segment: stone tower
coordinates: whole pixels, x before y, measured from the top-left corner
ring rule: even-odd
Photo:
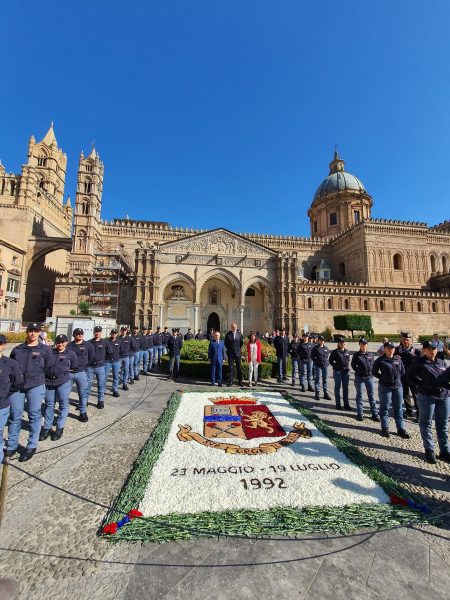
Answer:
[[[310,218],[311,236],[315,238],[331,238],[348,228],[365,219],[370,218],[373,201],[371,197],[360,180],[352,174],[345,172],[344,167],[345,163],[335,150],[334,157],[329,166],[329,174],[317,189],[311,206],[307,213]]]

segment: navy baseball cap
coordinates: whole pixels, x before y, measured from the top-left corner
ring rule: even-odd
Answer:
[[[110,331],[110,334],[117,334],[117,330],[113,329]]]
[[[345,338],[341,336],[340,335],[337,339],[338,344],[339,343],[343,343],[345,342]]]
[[[7,342],[6,337],[2,334],[0,334],[0,345],[5,345]]]
[[[38,323],[30,323],[27,327],[26,331],[27,333],[33,331],[42,331],[42,328],[40,324]]]
[[[390,341],[383,343],[384,348],[395,348],[395,345]]]
[[[55,344],[57,343],[61,343],[68,342],[68,340],[67,336],[63,334],[59,334],[55,339]]]
[[[368,343],[366,339],[364,338],[360,338],[359,340],[359,344],[364,344],[364,345]]]
[[[422,348],[425,349],[433,349],[434,347],[431,342],[430,340],[425,340],[422,344]]]
[[[322,340],[324,340],[325,339],[323,335],[319,335],[318,334],[317,339]]]
[[[94,332],[100,332],[102,331],[102,327],[99,325],[98,325],[94,327]]]
[[[80,335],[84,335],[84,330],[81,328],[75,328],[72,333],[72,334],[74,337]]]

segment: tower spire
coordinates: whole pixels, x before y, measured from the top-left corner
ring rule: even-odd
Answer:
[[[337,144],[335,144],[334,151],[334,156],[332,161],[330,162],[329,167],[330,171],[330,175],[334,173],[340,172],[344,172],[345,171],[344,167],[345,163],[343,159],[341,159],[338,153],[337,146]]]

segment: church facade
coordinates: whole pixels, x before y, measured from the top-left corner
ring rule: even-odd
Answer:
[[[243,332],[258,331],[284,326],[290,333],[306,328],[322,331],[327,327],[333,328],[333,316],[344,312],[370,314],[375,332],[392,333],[407,329],[416,335],[435,331],[447,335],[450,328],[450,227],[448,222],[431,227],[424,223],[376,219],[371,216],[373,200],[360,180],[346,171],[344,162],[336,153],[329,166],[329,173],[315,192],[308,213],[312,235],[304,237],[233,232],[221,227],[211,230],[173,228],[167,223],[116,218],[109,222],[101,218],[104,166],[95,148],[87,157],[82,153],[79,160],[72,233],[72,209],[69,202],[63,202],[61,183],[50,179],[50,154],[59,152],[52,127],[42,141],[28,152],[35,180],[27,183],[28,196],[24,200],[23,177],[18,182],[19,191],[4,203],[4,194],[0,197],[2,214],[9,221],[26,208],[40,223],[39,229],[28,228],[21,243],[25,265],[21,277],[25,292],[20,303],[24,320],[70,314],[85,300],[95,315],[116,319],[117,323],[199,329],[225,329],[235,320]],[[40,271],[46,274],[45,296],[38,298],[35,283]],[[10,176],[0,173],[0,189],[8,191]],[[53,253],[64,253],[64,260],[49,260]],[[35,313],[25,311],[35,299]],[[47,273],[51,270],[53,287]],[[10,244],[18,239],[4,240]]]

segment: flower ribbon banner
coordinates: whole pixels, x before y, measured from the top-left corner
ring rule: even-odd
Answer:
[[[265,534],[287,534],[316,531],[347,531],[360,527],[417,522],[425,518],[410,509],[423,510],[413,499],[399,501],[405,492],[394,481],[367,462],[360,452],[311,413],[297,405],[294,399],[279,392],[256,390],[252,393],[183,392],[173,395],[163,416],[144,447],[117,501],[105,520],[106,524],[117,522],[132,508],[137,507],[144,517],[131,520],[116,530],[113,526],[103,531],[121,539],[142,539],[160,541],[205,535],[226,534],[260,535]]]

